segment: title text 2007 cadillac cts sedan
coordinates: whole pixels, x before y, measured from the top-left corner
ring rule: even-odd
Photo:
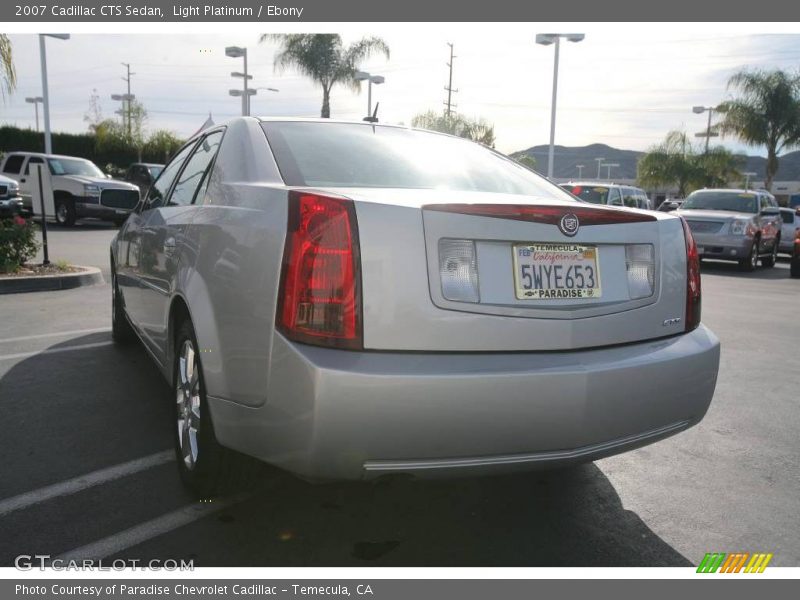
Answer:
[[[719,340],[700,323],[700,264],[691,234],[681,219],[666,214],[585,204],[504,156],[470,142],[440,134],[366,123],[242,118],[195,136],[170,162],[112,243],[113,336],[120,341],[139,337],[171,385],[179,469],[185,482],[199,494],[215,494],[247,454],[311,480],[366,479],[396,472],[424,476],[479,474],[588,461],[641,446],[686,429],[702,420],[714,393],[719,359]]]

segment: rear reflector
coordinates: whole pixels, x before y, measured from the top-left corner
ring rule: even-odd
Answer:
[[[290,339],[301,342],[347,349],[363,349],[361,300],[360,295],[360,260],[356,217],[353,202],[348,199],[290,190],[287,232],[276,321],[278,329]]]
[[[683,228],[686,243],[687,265],[687,289],[685,319],[685,331],[689,332],[695,329],[699,326],[701,318],[701,286],[700,263],[698,251],[690,229],[685,219],[680,217]]]
[[[475,244],[473,240],[453,239],[439,239],[439,265],[442,293],[443,297],[449,300],[475,303],[479,301],[477,262]]]
[[[626,267],[630,299],[638,299],[648,297],[652,295],[654,291],[655,268],[654,251],[653,245],[649,244],[629,244],[625,246],[626,262]]]
[[[604,225],[655,221],[657,217],[649,214],[603,206],[589,206],[576,202],[574,206],[570,205],[517,205],[495,204],[438,204],[424,205],[422,210],[445,212],[477,216],[534,222],[553,225],[557,225],[566,214],[573,214],[578,218],[580,226]]]

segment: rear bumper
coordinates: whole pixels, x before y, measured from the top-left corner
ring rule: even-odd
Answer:
[[[738,235],[720,235],[696,233],[693,232],[693,237],[700,251],[700,255],[707,258],[711,258],[731,260],[740,260],[748,257],[752,247],[753,239],[746,236]]]
[[[294,344],[276,335],[267,403],[256,409],[209,397],[217,436],[222,444],[311,479],[364,479],[391,473],[409,473],[420,476],[474,475],[590,461],[650,443],[692,426],[702,419],[714,393],[719,361],[719,341],[703,326],[688,334],[644,343],[578,352],[463,354],[357,352],[339,351]]]

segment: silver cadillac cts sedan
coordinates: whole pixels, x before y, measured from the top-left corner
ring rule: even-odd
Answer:
[[[113,336],[119,343],[139,338],[172,387],[176,452],[182,480],[200,495],[219,493],[235,474],[247,478],[251,456],[311,480],[364,479],[399,473],[421,476],[470,475],[586,462],[645,445],[691,427],[703,418],[715,389],[720,347],[717,338],[700,323],[701,291],[698,252],[685,221],[669,214],[586,204],[501,154],[463,139],[401,127],[322,120],[259,119],[246,117],[203,132],[188,142],[166,167],[111,244]]]

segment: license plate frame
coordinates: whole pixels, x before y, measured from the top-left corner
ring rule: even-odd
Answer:
[[[587,300],[602,298],[602,282],[600,270],[599,249],[597,245],[589,244],[545,242],[518,242],[512,244],[513,276],[514,295],[517,300],[529,301],[552,300]],[[531,287],[525,287],[525,276],[522,267],[530,264],[527,279],[531,282]],[[566,285],[559,287],[549,285],[560,280]],[[536,285],[543,283],[546,276],[548,287]],[[550,270],[541,269],[550,265]],[[583,285],[577,285],[582,278]],[[587,287],[588,282],[596,284]],[[572,285],[567,285],[571,279]]]

